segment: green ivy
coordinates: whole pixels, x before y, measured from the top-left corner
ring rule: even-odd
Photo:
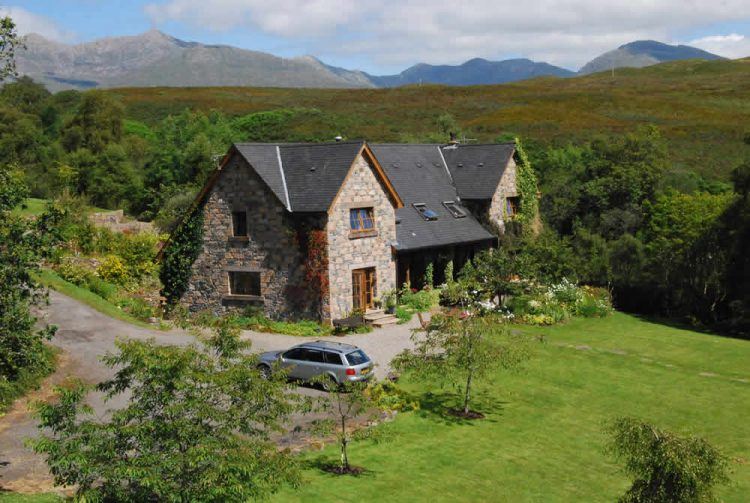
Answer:
[[[527,155],[520,139],[515,138],[516,146],[515,160],[517,165],[516,178],[516,185],[520,197],[518,213],[516,219],[523,225],[524,234],[531,229],[531,225],[537,217],[538,213],[538,199],[537,195],[538,191],[537,178],[530,161]]]
[[[175,305],[187,290],[191,274],[192,265],[198,256],[202,245],[204,216],[203,211],[203,205],[199,205],[172,234],[163,255],[160,276],[163,285],[162,294],[166,299],[169,306]]]

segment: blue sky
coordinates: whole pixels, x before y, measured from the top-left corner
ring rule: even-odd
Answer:
[[[630,41],[647,38],[673,43],[686,43],[729,57],[750,56],[750,0],[527,0],[520,9],[517,0],[382,0],[378,2],[359,2],[348,0],[139,0],[135,1],[99,0],[24,0],[17,3],[4,4],[4,11],[14,17],[21,32],[37,32],[49,38],[71,43],[88,41],[107,36],[132,35],[156,28],[180,39],[231,45],[286,56],[313,54],[330,64],[380,73],[397,72],[417,62],[456,64],[476,56],[499,60],[511,57],[525,57],[575,69],[596,55]]]

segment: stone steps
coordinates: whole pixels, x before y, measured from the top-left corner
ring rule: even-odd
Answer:
[[[398,318],[390,314],[386,314],[381,308],[376,310],[372,310],[365,313],[364,318],[366,321],[376,327],[381,327],[387,325],[393,324],[398,322]]]

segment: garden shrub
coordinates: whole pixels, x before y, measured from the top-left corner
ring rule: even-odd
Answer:
[[[87,279],[84,285],[81,285],[97,295],[110,302],[114,301],[117,297],[119,290],[117,286],[91,274]]]
[[[369,385],[365,391],[365,393],[378,409],[385,411],[400,411],[415,410],[419,409],[419,404],[416,400],[412,400],[408,393],[391,381],[378,381]]]
[[[85,286],[88,281],[89,277],[93,275],[91,271],[80,265],[70,260],[63,260],[56,268],[57,274],[63,279],[68,282],[78,286]]]
[[[413,315],[412,311],[407,308],[403,306],[398,306],[395,312],[395,316],[399,319],[398,323],[401,324],[409,322],[412,319]]]
[[[440,290],[428,290],[414,291],[407,285],[404,286],[400,293],[400,301],[401,305],[406,306],[417,312],[425,312],[437,305],[440,297]]]
[[[157,317],[158,313],[157,309],[145,300],[139,297],[127,297],[119,301],[118,305],[131,315],[134,317],[143,321],[148,321],[150,318]]]
[[[132,279],[120,258],[115,255],[107,255],[102,260],[97,269],[97,275],[106,281],[122,285],[128,284]]]
[[[202,206],[197,206],[193,211],[173,233],[170,240],[165,246],[160,273],[160,277],[163,283],[162,294],[166,299],[168,305],[172,306],[176,304],[187,289],[191,273],[192,264],[197,258],[201,249],[203,237],[203,224],[204,218]]]

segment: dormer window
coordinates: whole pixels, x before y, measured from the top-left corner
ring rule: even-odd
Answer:
[[[429,221],[433,221],[438,219],[438,214],[433,210],[428,208],[425,203],[414,203],[413,206],[416,210],[425,220]]]
[[[454,201],[444,201],[443,204],[450,214],[455,218],[462,218],[466,216],[466,214],[462,208],[458,206],[458,204]]]

